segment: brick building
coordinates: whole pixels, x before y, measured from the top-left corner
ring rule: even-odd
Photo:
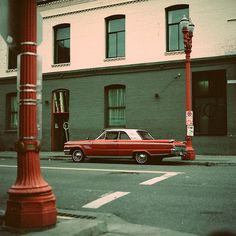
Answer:
[[[42,41],[38,47],[38,53],[42,58],[43,85],[42,94],[42,150],[62,150],[66,135],[62,125],[68,121],[69,127],[68,134],[71,140],[95,137],[103,128],[112,127],[141,128],[150,131],[154,137],[184,139],[186,131],[185,120],[185,54],[183,50],[183,39],[179,24],[183,15],[190,17],[195,25],[191,58],[192,82],[192,99],[195,131],[193,139],[193,145],[197,154],[236,154],[236,33],[235,29],[236,21],[234,10],[236,6],[235,0],[227,0],[227,4],[222,0],[211,1],[207,0],[191,1],[161,0],[60,0],[58,1],[38,1],[38,9],[42,17]],[[18,116],[17,118],[16,61],[17,50],[13,45],[8,46],[0,37],[0,51],[1,55],[0,70],[0,150],[12,150],[17,137]]]

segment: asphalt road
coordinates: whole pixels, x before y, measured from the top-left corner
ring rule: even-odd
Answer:
[[[77,210],[108,213],[112,213],[131,223],[141,224],[160,227],[183,232],[193,233],[199,235],[206,235],[215,230],[224,229],[228,229],[232,231],[236,231],[236,187],[235,183],[236,175],[236,166],[191,166],[175,165],[165,162],[161,165],[138,165],[129,161],[109,161],[105,162],[99,161],[88,162],[79,164],[73,163],[68,160],[42,160],[41,164],[43,176],[52,187],[57,199],[57,208],[62,209]],[[0,159],[0,209],[6,209],[7,191],[11,185],[15,182],[16,176],[16,159]]]

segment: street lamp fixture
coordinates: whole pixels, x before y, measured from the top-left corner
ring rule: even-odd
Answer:
[[[181,159],[188,160],[195,160],[195,151],[192,146],[192,137],[194,133],[193,118],[191,91],[191,76],[190,59],[190,55],[192,47],[192,40],[194,28],[194,24],[192,22],[190,18],[189,19],[184,16],[183,17],[180,22],[181,30],[182,28],[184,46],[186,58],[186,132],[186,155]]]

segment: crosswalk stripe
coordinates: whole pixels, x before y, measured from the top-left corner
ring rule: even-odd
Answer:
[[[152,185],[156,183],[167,179],[174,176],[178,175],[180,173],[174,172],[167,172],[167,173],[161,176],[150,179],[139,184],[142,185]]]
[[[91,208],[96,209],[108,203],[117,199],[126,195],[130,193],[131,192],[121,192],[117,191],[119,192],[114,192],[110,194],[104,196],[83,206],[83,208]]]

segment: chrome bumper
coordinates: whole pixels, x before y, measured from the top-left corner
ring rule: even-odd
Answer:
[[[171,154],[175,156],[182,156],[186,154],[186,148],[184,147],[180,147],[176,146],[175,148],[171,149]]]
[[[64,149],[64,154],[66,155],[70,155],[70,149]]]

